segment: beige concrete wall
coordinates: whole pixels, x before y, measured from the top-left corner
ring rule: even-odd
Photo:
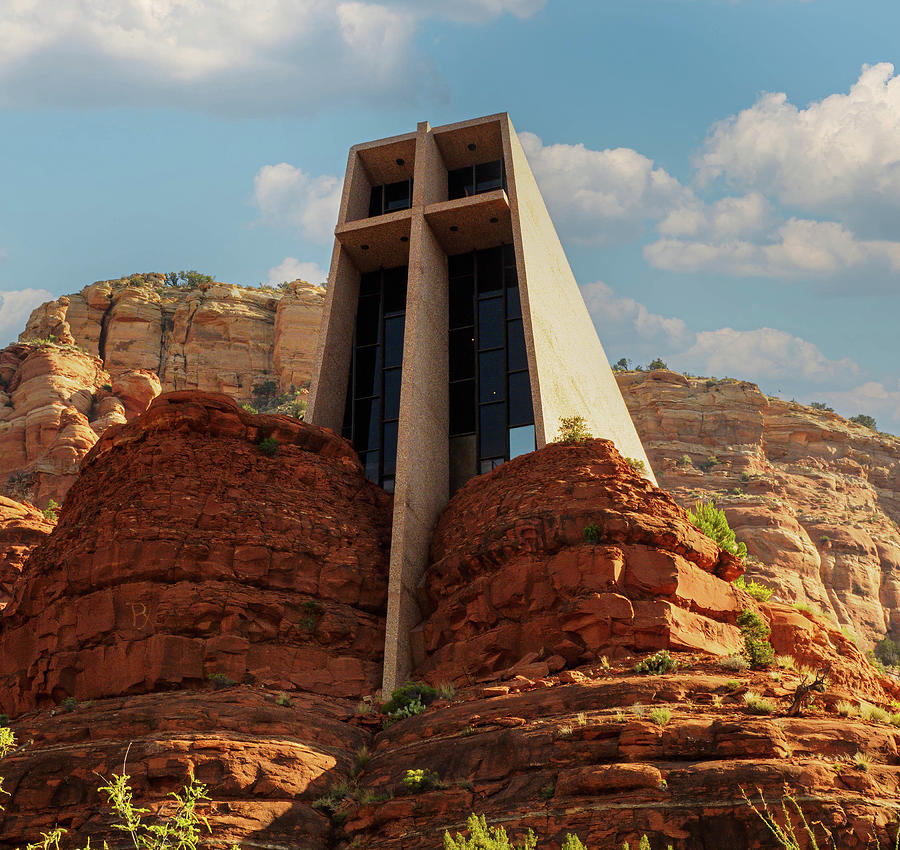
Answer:
[[[538,447],[556,438],[560,417],[583,416],[594,436],[613,440],[621,454],[644,461],[649,479],[656,483],[647,457],[627,409],[516,133],[508,119],[504,140],[514,239],[535,408]]]

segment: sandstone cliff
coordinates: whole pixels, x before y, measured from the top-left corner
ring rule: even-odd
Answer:
[[[274,409],[281,402],[289,402],[292,412],[301,411],[312,369],[318,326],[324,302],[324,290],[297,280],[280,290],[242,288],[218,283],[188,289],[166,285],[163,275],[151,274],[95,283],[74,294],[41,305],[32,314],[19,342],[0,352],[0,481],[7,496],[45,506],[51,498],[60,504],[76,476],[80,460],[109,425],[125,422],[141,414],[160,392],[187,389],[223,392],[263,409]]]
[[[300,850],[428,850],[441,846],[441,832],[477,810],[516,833],[529,825],[557,844],[565,831],[577,831],[593,850],[616,848],[648,832],[655,847],[765,847],[766,830],[740,796],[741,787],[776,800],[786,783],[796,790],[809,817],[839,831],[845,850],[863,850],[872,834],[886,844],[900,785],[899,729],[887,722],[839,715],[839,701],[890,706],[900,687],[874,670],[853,643],[826,621],[777,602],[761,606],[728,581],[741,568],[693,529],[674,501],[636,474],[607,441],[545,448],[467,483],[446,509],[432,541],[432,562],[419,587],[426,616],[419,633],[419,676],[458,683],[457,692],[386,728],[368,710],[377,685],[384,626],[391,497],[367,481],[346,440],[285,416],[251,416],[226,397],[186,392],[160,397],[133,423],[109,427],[87,458],[51,536],[36,547],[0,621],[0,705],[22,745],[2,763],[10,796],[0,820],[0,847],[15,847],[56,824],[71,830],[73,841],[106,834],[95,777],[121,770],[125,752],[139,801],[155,809],[192,771],[211,787],[210,822],[220,842]],[[801,674],[789,666],[777,672],[724,670],[719,658],[741,645],[735,616],[747,607],[770,622],[774,649],[830,674],[830,684],[814,703],[790,710]],[[661,676],[636,675],[633,662],[660,646],[671,650],[680,668]],[[771,700],[773,716],[752,714],[743,697],[751,690]],[[432,785],[414,794],[404,779],[409,770],[431,771]],[[858,752],[870,759],[867,771],[848,761]]]
[[[868,645],[890,632],[897,636],[900,623],[900,438],[881,434],[831,413],[766,396],[753,383],[689,378],[670,371],[619,373],[619,384],[661,486],[687,507],[700,498],[713,498],[749,549],[748,573],[775,588],[779,599],[812,605],[859,634]]]

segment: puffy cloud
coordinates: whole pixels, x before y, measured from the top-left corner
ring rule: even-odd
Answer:
[[[333,2],[329,0],[270,0],[265,4],[247,0],[62,0],[53,4],[24,0],[0,5],[0,105],[82,105],[161,104],[245,112],[314,107],[338,96],[363,98],[406,97],[436,78],[413,44],[420,23],[433,17],[477,24],[508,12],[525,18],[544,6],[544,0],[466,0],[456,3],[379,0],[375,2]]]
[[[875,288],[881,284],[877,272],[900,273],[900,242],[880,240],[861,240],[840,223],[792,218],[776,229],[767,242],[753,242],[741,239],[705,240],[691,240],[664,238],[648,245],[643,250],[645,259],[657,268],[678,272],[712,271],[730,275],[799,278],[824,278],[852,270],[866,270],[873,273],[868,285]],[[702,222],[694,232],[706,236]],[[683,226],[684,232],[695,223],[688,220]],[[715,229],[708,233],[715,238]]]
[[[693,206],[697,203],[692,192],[647,157],[629,148],[593,150],[580,143],[544,145],[539,137],[524,131],[519,137],[553,219],[567,237],[579,242],[596,243],[625,236],[635,237],[641,233],[648,219],[660,219],[676,208]]]
[[[23,328],[32,310],[42,303],[54,298],[53,294],[46,290],[29,288],[21,290],[0,292],[0,345],[5,345],[15,340]]]
[[[262,221],[269,225],[295,228],[308,239],[323,244],[331,241],[339,208],[342,188],[340,179],[331,175],[311,176],[286,162],[262,167],[254,177],[254,202],[259,207]]]
[[[724,238],[755,234],[761,232],[771,225],[772,213],[771,204],[763,195],[753,192],[741,197],[726,197],[708,205],[697,199],[687,204],[672,209],[658,225],[659,232],[668,236],[699,236]]]
[[[327,274],[316,262],[303,262],[293,257],[286,257],[280,264],[270,269],[268,275],[268,283],[273,286],[286,281],[291,281],[299,279],[315,284],[324,283],[327,279]]]
[[[834,213],[834,207],[858,207],[868,203],[896,210],[900,204],[900,76],[894,76],[894,65],[883,63],[863,68],[858,80],[847,94],[833,94],[800,110],[789,102],[785,93],[766,93],[751,107],[715,125],[698,159],[698,175],[702,183],[722,176],[730,182],[751,187],[791,205]]]
[[[830,403],[847,416],[851,416],[861,413],[875,417],[879,429],[900,435],[900,379],[892,387],[881,382],[869,381],[844,392],[832,392],[825,396]]]

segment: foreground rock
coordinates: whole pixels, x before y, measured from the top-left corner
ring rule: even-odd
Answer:
[[[619,373],[619,384],[660,483],[685,507],[702,498],[712,498],[723,508],[733,529],[749,549],[748,573],[775,588],[779,599],[813,605],[858,634],[866,646],[886,635],[900,635],[900,438],[878,433],[834,414],[764,395],[753,383],[689,378],[671,371]]]

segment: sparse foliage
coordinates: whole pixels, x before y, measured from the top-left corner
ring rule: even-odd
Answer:
[[[260,440],[257,445],[261,453],[267,457],[271,458],[276,456],[279,450],[279,443],[277,439],[270,436]]]
[[[717,543],[721,548],[742,559],[747,556],[747,548],[744,543],[736,541],[735,533],[731,528],[723,511],[715,507],[715,503],[698,500],[689,512],[689,517],[694,526]]]
[[[641,674],[658,675],[676,671],[677,669],[677,662],[672,658],[667,650],[661,650],[653,655],[634,665],[633,671]]]
[[[651,360],[647,367],[648,370],[659,370],[668,369],[667,363],[658,357],[652,360]]]
[[[601,527],[594,523],[590,523],[583,529],[583,536],[586,541],[595,544],[600,543],[602,539],[602,531]]]
[[[558,434],[555,442],[562,444],[571,444],[583,442],[594,437],[587,426],[586,420],[579,415],[568,417],[560,417]]]
[[[744,576],[740,576],[733,581],[733,586],[748,593],[753,598],[761,602],[765,602],[769,600],[774,593],[773,589],[752,578],[748,583]]]
[[[809,403],[809,407],[816,410],[827,412],[834,412],[834,408],[822,402],[814,401]]]
[[[42,512],[45,518],[51,521],[56,522],[58,519],[58,512],[61,506],[55,500],[51,499],[48,502],[47,506]]]
[[[764,669],[771,665],[774,659],[774,650],[768,640],[770,632],[769,627],[761,617],[748,609],[744,609],[737,619],[737,624],[741,630],[745,645],[745,654],[750,665],[754,669]]]
[[[858,414],[855,416],[851,417],[849,421],[853,422],[860,425],[868,428],[874,431],[877,431],[877,424],[874,418],[865,414]]]

